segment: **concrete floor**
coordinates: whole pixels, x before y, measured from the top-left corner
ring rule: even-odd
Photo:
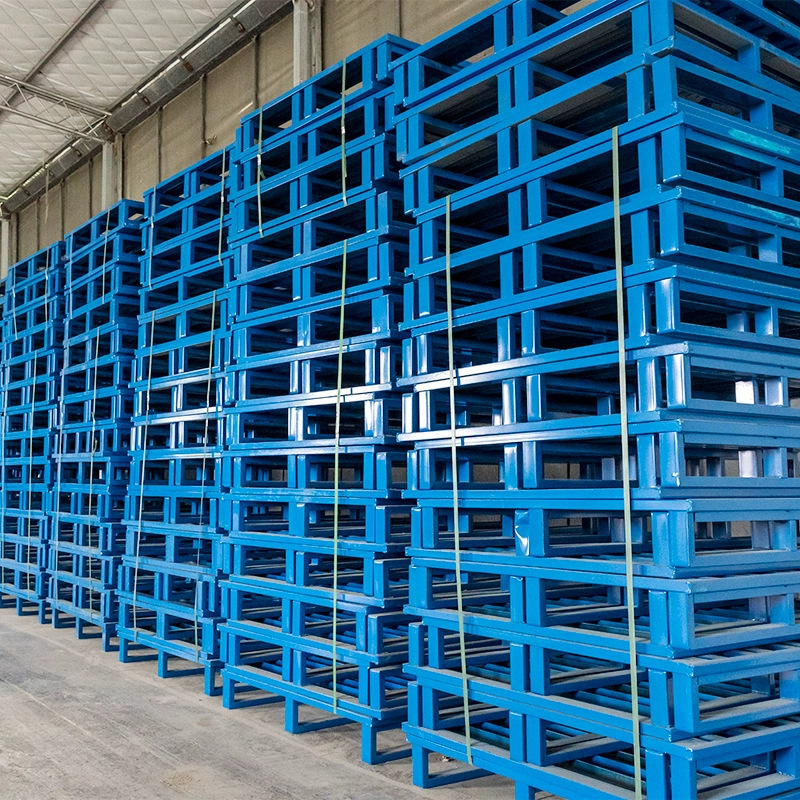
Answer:
[[[356,726],[294,736],[283,731],[283,705],[279,704],[229,711],[222,708],[220,699],[203,696],[201,677],[157,678],[153,661],[121,665],[116,653],[103,653],[95,640],[75,640],[73,630],[41,626],[31,617],[17,618],[11,610],[3,610],[0,617],[0,800],[251,800],[404,800],[423,797],[431,800],[512,800],[512,784],[493,777],[426,791],[412,787],[410,759],[370,768],[359,760],[360,736]]]

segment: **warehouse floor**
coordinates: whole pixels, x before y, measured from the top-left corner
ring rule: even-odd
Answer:
[[[512,784],[496,776],[426,792],[410,785],[410,760],[370,768],[359,761],[360,735],[354,725],[295,737],[283,731],[282,704],[230,711],[223,709],[219,698],[204,697],[200,677],[157,679],[153,661],[121,665],[116,653],[103,653],[95,640],[75,640],[73,630],[39,626],[33,617],[18,618],[11,611],[0,613],[0,704],[4,721],[0,731],[0,800],[118,800],[187,800],[404,800],[415,797],[437,800],[512,800]]]

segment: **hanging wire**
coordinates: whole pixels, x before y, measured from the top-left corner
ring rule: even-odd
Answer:
[[[338,584],[339,536],[339,509],[340,481],[339,468],[341,437],[341,414],[346,295],[347,263],[347,238],[343,242],[339,324],[339,335],[337,369],[337,386],[335,410],[334,449],[334,499],[333,522],[333,575],[332,598],[332,693],[333,714],[338,712]],[[346,185],[347,170],[346,165],[346,132],[345,119],[346,97],[346,58],[342,63],[341,128],[341,145],[342,199],[343,206],[347,206]]]
[[[94,487],[94,468],[95,454],[97,450],[96,433],[96,409],[98,389],[98,379],[100,352],[101,326],[98,326],[96,335],[93,382],[93,393],[91,411],[91,420],[92,424],[90,438],[91,444],[89,474],[89,489],[87,526],[88,552],[88,565],[87,586],[90,616],[93,612],[92,574],[93,570],[92,545],[92,527],[91,518],[93,505]],[[107,253],[111,214],[111,207],[109,207],[106,218],[102,262],[102,290],[101,305],[105,305],[107,265]],[[98,510],[98,549],[100,545],[99,538],[100,529],[99,508]]]
[[[258,221],[259,235],[263,238],[263,214],[261,198],[262,166],[263,128],[263,104],[259,109],[258,135],[256,164],[257,170],[257,201]],[[223,189],[222,196],[224,199],[224,168],[225,152],[223,149]]]
[[[139,485],[137,530],[134,559],[134,573],[132,602],[133,634],[133,644],[138,642],[138,611],[137,604],[140,564],[141,539],[143,530],[144,498],[148,445],[152,376],[156,319],[155,312],[151,310],[150,317],[150,333],[148,365],[144,412],[144,420],[142,430],[142,457],[138,475]],[[150,215],[150,234],[148,240],[148,292],[152,291],[155,207],[152,207]],[[150,198],[155,206],[155,195]]]
[[[31,402],[29,444],[29,462],[27,491],[28,503],[26,552],[28,568],[26,574],[26,591],[30,593],[31,589],[31,576],[33,571],[30,564],[32,536],[33,510],[33,490],[32,492],[34,451],[33,445],[35,424],[38,371],[38,362],[39,348],[34,348],[33,375],[31,387]],[[45,286],[44,315],[44,330],[45,342],[50,323],[49,310],[49,304],[50,278],[49,274],[52,246],[46,249],[44,277]],[[37,549],[36,565],[38,566],[39,550]]]
[[[643,782],[641,764],[640,720],[638,686],[638,665],[636,639],[634,582],[633,577],[632,510],[629,452],[629,431],[627,401],[627,385],[625,331],[625,298],[623,281],[619,139],[619,129],[615,126],[612,130],[612,157],[615,255],[616,305],[618,339],[618,355],[623,491],[623,514],[625,549],[626,602],[630,669],[632,730],[635,800],[643,800]]]
[[[57,450],[57,473],[56,490],[54,500],[55,507],[54,522],[54,559],[53,582],[53,599],[57,602],[59,598],[59,563],[60,541],[61,495],[63,472],[64,445],[63,438],[64,414],[64,404],[66,380],[66,362],[62,367],[58,409]],[[67,305],[66,326],[72,318],[74,302],[70,260]],[[68,337],[65,330],[65,342]]]
[[[202,529],[204,513],[206,482],[206,473],[208,453],[208,440],[211,412],[211,397],[213,380],[214,353],[217,305],[217,291],[215,290],[212,297],[212,307],[206,392],[206,408],[203,439],[203,447],[201,471],[201,487],[199,513],[199,524],[196,566],[199,572],[202,546]],[[201,587],[201,583],[198,578],[194,602],[194,634],[196,657],[198,664],[200,660],[199,631],[199,603]]]
[[[451,268],[451,205],[449,194],[445,199],[445,268],[447,323],[451,449],[451,468],[452,472],[455,574],[460,659],[465,729],[467,763],[473,765],[471,725],[468,693],[469,689],[467,666],[461,571],[461,560],[459,510],[456,404],[455,400],[456,374],[454,362],[452,293]]]

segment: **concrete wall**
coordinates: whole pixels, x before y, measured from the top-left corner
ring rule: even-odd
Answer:
[[[122,185],[124,197],[140,199],[144,190],[232,141],[241,116],[292,87],[293,37],[292,18],[288,15],[125,135],[119,145],[122,161]],[[385,33],[393,33],[418,42],[426,41],[491,5],[492,0],[321,0],[322,52],[323,67],[327,67]],[[102,211],[100,194],[101,164],[99,155],[57,184],[51,186],[47,194],[19,211],[12,219],[11,263],[62,237],[93,214]]]

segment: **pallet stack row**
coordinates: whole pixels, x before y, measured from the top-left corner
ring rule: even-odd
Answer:
[[[519,800],[545,790],[568,800],[635,800],[639,770],[648,800],[765,800],[800,796],[800,16],[782,0],[504,0],[423,46],[387,35],[244,118],[234,143],[147,191],[143,205],[123,201],[10,270],[3,298],[0,481],[0,602],[99,629],[104,649],[118,636],[121,661],[156,658],[160,676],[198,672],[227,708],[283,700],[289,732],[354,722],[362,728],[362,758],[371,764],[407,753],[378,747],[378,735],[402,726],[411,745],[415,783],[425,786],[491,772],[513,780]],[[464,770],[432,770],[431,754],[470,764]]]
[[[130,470],[129,452],[132,411],[131,372],[137,337],[141,204],[123,200],[72,231],[66,238],[66,307],[58,411],[55,485],[49,512],[50,535],[47,601],[55,627],[73,623],[78,636],[98,634],[104,650],[109,650],[116,635],[117,614],[116,591],[117,571],[125,540],[122,523]]]
[[[539,2],[509,0],[405,56],[396,66],[397,133],[404,164],[406,210],[415,215],[404,318],[404,442],[413,443],[407,498],[415,500],[409,614],[420,617],[411,632],[409,735],[417,784],[436,784],[428,758],[435,752],[515,780],[519,800],[544,790],[569,799],[634,798],[638,754],[648,800],[793,797],[800,786],[800,629],[797,615],[800,422],[798,341],[800,224],[800,27],[773,2],[671,0],[600,0],[554,22]],[[626,582],[621,403],[629,413],[635,639],[641,748],[635,748]],[[626,394],[619,371],[615,262],[624,263]],[[449,372],[447,281],[451,281],[454,376]],[[468,712],[465,708],[458,627],[464,621]],[[455,573],[455,530],[459,530],[461,573]],[[456,476],[451,466],[452,423],[456,429]],[[455,386],[455,420],[449,406],[451,379]],[[464,595],[461,621],[456,597],[459,582]],[[615,244],[616,211],[622,234]]]
[[[132,387],[134,394],[131,477],[126,503],[126,538],[119,579],[119,618],[120,660],[157,658],[159,675],[202,673],[207,694],[215,694],[220,663],[218,627],[220,616],[222,458],[225,424],[223,417],[224,381],[230,358],[230,315],[232,260],[229,250],[228,177],[231,147],[211,155],[146,192],[142,226],[140,310]],[[190,667],[169,668],[170,659],[190,662]]]
[[[35,613],[42,623],[47,617],[47,553],[50,531],[48,516],[55,476],[56,425],[62,357],[61,341],[63,332],[65,268],[63,242],[58,242],[11,266],[6,279],[2,323],[2,454],[2,477],[0,481],[0,605],[12,604],[19,613]]]
[[[313,727],[300,719],[303,705],[334,714],[313,728],[353,721],[362,726],[362,758],[371,764],[396,754],[378,752],[378,733],[400,726],[406,715],[407,620],[403,612],[408,590],[409,504],[400,497],[406,481],[406,447],[397,443],[401,417],[399,324],[410,221],[403,213],[395,140],[390,128],[390,61],[409,49],[409,43],[386,36],[245,118],[238,134],[234,169],[231,240],[235,255],[236,318],[233,325],[234,361],[229,373],[230,421],[225,483],[230,486],[223,636],[223,697],[226,707],[284,697],[287,730],[296,732]],[[269,693],[257,700],[236,694],[250,688]]]

